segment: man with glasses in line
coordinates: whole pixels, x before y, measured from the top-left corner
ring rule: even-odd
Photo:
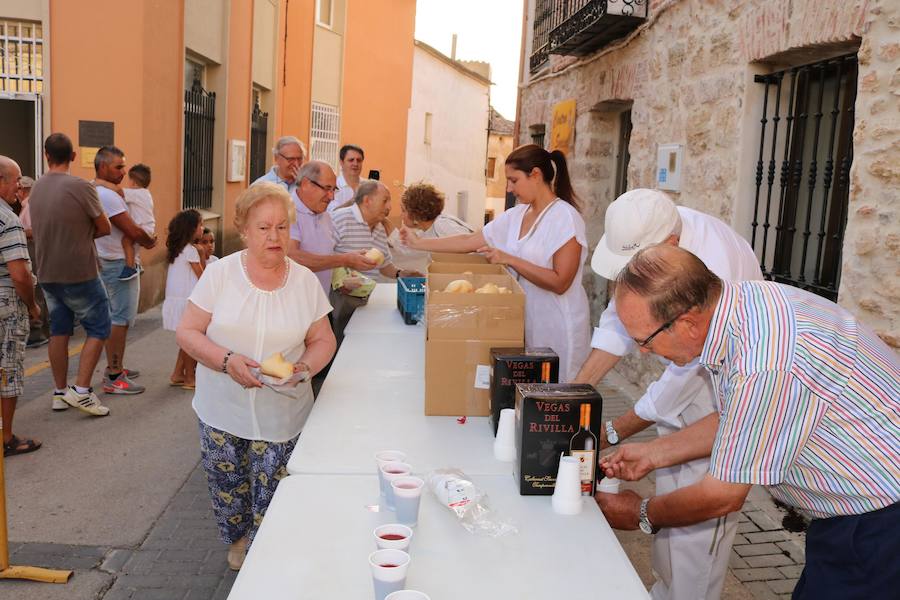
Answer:
[[[306,149],[302,142],[295,136],[284,136],[278,139],[273,149],[274,164],[272,169],[254,181],[252,185],[262,182],[275,183],[285,188],[289,193],[293,194],[298,186],[299,179],[298,172],[303,165],[306,157]]]
[[[633,255],[643,248],[658,243],[682,247],[697,255],[720,278],[730,281],[762,280],[762,275],[758,260],[747,242],[722,221],[701,212],[675,205],[667,195],[657,190],[635,189],[620,196],[607,209],[604,234],[594,252],[591,265],[594,272],[613,281]],[[654,537],[652,548],[652,566],[658,580],[651,590],[653,600],[719,599],[727,568],[730,550],[737,527],[737,515],[733,514],[685,527],[668,528]],[[632,409],[622,416],[607,421],[600,433],[601,448],[612,446],[654,424],[660,437],[680,430],[715,411],[717,405],[711,380],[695,359],[682,367],[668,361],[661,377],[650,385]],[[596,385],[623,356],[643,348],[652,348],[654,338],[672,325],[668,322],[643,340],[633,340],[625,330],[613,299],[602,314],[592,339],[592,350],[574,382]],[[708,472],[709,458],[703,457],[656,471],[657,494],[665,494],[699,481]]]
[[[334,196],[336,185],[336,178],[333,170],[327,163],[320,161],[309,161],[298,170],[296,191],[292,195],[296,209],[297,219],[291,227],[288,256],[300,264],[305,266],[315,273],[327,294],[331,292],[332,269],[336,267],[347,267],[361,272],[372,269],[377,265],[359,252],[336,253],[337,237],[330,213],[326,210]]]

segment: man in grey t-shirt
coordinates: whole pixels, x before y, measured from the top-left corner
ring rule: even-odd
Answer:
[[[94,238],[110,235],[110,224],[101,207],[93,184],[67,173],[75,156],[71,140],[63,133],[53,133],[45,140],[44,148],[49,170],[33,186],[29,201],[35,250],[35,268],[50,314],[50,338],[48,353],[55,385],[52,410],[64,410],[71,406],[95,416],[105,416],[110,412],[92,391],[91,379],[106,340],[111,332],[108,297],[98,274]],[[86,340],[82,350],[74,387],[67,386],[68,342],[73,332],[76,317],[85,330]]]

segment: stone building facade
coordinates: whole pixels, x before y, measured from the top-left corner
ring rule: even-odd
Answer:
[[[568,158],[593,248],[602,234],[605,209],[622,190],[658,186],[658,148],[665,143],[681,145],[680,190],[669,192],[676,202],[719,217],[753,242],[762,263],[771,269],[774,235],[785,235],[779,227],[779,192],[786,177],[808,214],[797,221],[795,263],[799,260],[801,240],[809,238],[801,252],[808,263],[830,254],[839,280],[833,281],[833,296],[894,348],[900,348],[900,40],[900,4],[892,0],[752,0],[721,2],[694,0],[651,0],[645,19],[630,32],[584,55],[539,54],[541,19],[598,3],[594,0],[529,0],[525,26],[523,78],[518,116],[519,143],[550,139],[553,108],[559,101],[576,99],[575,147]],[[795,149],[785,150],[784,135],[802,123],[807,123],[803,136],[822,149],[804,164],[792,165]],[[595,319],[607,302],[607,282],[585,268],[585,279]],[[806,106],[789,115],[789,82],[796,71],[806,83]],[[802,74],[802,67],[845,56],[845,63]],[[622,361],[630,378],[646,380],[651,374]],[[639,0],[608,0],[607,13],[615,12],[615,4],[645,4]],[[764,256],[761,243],[764,232],[771,240]],[[819,77],[838,77],[831,89]],[[784,83],[775,92],[775,78]]]

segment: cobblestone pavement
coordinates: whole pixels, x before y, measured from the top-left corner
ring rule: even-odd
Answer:
[[[110,584],[96,597],[103,600],[225,600],[237,573],[228,569],[226,560],[227,548],[218,538],[210,507],[205,476],[199,466],[190,475],[138,548],[117,548],[39,543],[11,544],[12,564],[33,564],[51,568],[75,569],[77,578],[85,571],[98,571],[109,576]]]

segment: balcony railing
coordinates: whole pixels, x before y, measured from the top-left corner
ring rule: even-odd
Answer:
[[[583,56],[591,53],[614,41],[623,37],[641,25],[647,19],[650,0],[538,0],[536,4],[530,64],[532,72],[540,67],[553,54]]]

